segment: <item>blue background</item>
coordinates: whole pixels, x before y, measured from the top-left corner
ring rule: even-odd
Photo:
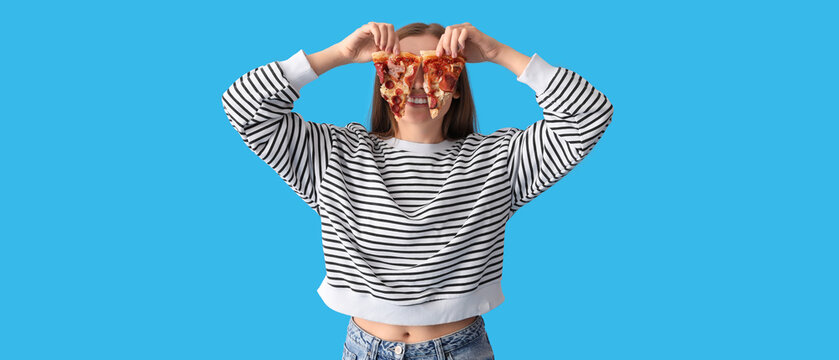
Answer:
[[[516,213],[507,226],[503,283],[506,302],[483,316],[497,359],[838,359],[837,275],[836,104],[835,8],[815,2],[543,2],[517,2],[494,5],[463,1],[447,2],[445,12],[414,2],[395,9],[381,3],[338,5],[310,2],[148,2],[7,4],[3,12],[3,172],[0,265],[0,359],[338,359],[350,317],[327,309],[315,291],[325,274],[318,216],[242,142],[224,114],[220,95],[240,76],[257,66],[288,58],[300,49],[312,54],[340,41],[368,21],[393,23],[397,28],[412,22],[471,23],[488,35],[528,56],[537,53],[551,64],[575,70],[609,98],[615,109],[613,122],[595,149],[565,178]],[[353,121],[368,125],[374,67],[369,63],[336,67],[304,87],[295,108],[306,120],[344,125]],[[468,64],[482,134],[507,126],[524,128],[542,117],[532,90],[499,64]]]

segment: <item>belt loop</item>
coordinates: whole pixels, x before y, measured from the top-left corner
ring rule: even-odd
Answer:
[[[437,354],[436,360],[440,360],[447,360],[446,359],[441,339],[439,338],[438,338],[433,339],[433,340]]]
[[[374,336],[372,341],[370,345],[371,348],[368,351],[369,359],[367,360],[376,360],[377,358],[377,353],[379,346],[380,342],[379,338]]]

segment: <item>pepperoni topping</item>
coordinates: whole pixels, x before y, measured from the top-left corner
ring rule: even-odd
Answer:
[[[390,80],[389,80],[385,83],[385,87],[388,89],[392,89],[395,86],[393,82]]]
[[[445,74],[439,84],[439,88],[444,91],[449,92],[450,92],[454,91],[455,85],[457,81],[456,77],[455,79],[451,74]]]
[[[403,92],[401,88],[397,88],[395,92],[397,95],[401,95]]]
[[[391,98],[391,99],[394,105],[397,105],[401,103],[401,97],[396,95]]]
[[[399,114],[400,108],[401,107],[397,104],[393,104],[391,107],[391,111],[395,114]]]
[[[429,69],[428,75],[441,82],[440,87],[445,91],[452,91],[456,83],[457,77],[462,69],[463,60],[456,59],[449,56],[445,56],[441,57],[436,57],[433,59],[425,61],[422,65],[427,69]],[[452,79],[446,79],[445,76],[452,76]]]
[[[376,72],[380,83],[384,82],[384,71],[385,73],[384,64],[382,63],[375,63]]]
[[[433,109],[437,107],[437,102],[438,102],[436,97],[429,95],[427,99],[428,101],[429,108],[431,108]]]

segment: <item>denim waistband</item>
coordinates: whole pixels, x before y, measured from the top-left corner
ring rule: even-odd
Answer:
[[[361,350],[376,354],[377,359],[397,360],[401,359],[436,355],[443,356],[442,352],[448,352],[459,348],[482,336],[485,332],[484,320],[479,314],[474,321],[464,328],[438,338],[416,343],[409,343],[394,341],[386,341],[371,334],[360,328],[351,317],[347,330],[347,342],[351,342]]]

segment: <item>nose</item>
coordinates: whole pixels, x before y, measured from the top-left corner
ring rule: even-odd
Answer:
[[[415,78],[414,76],[412,87],[415,89],[423,89],[424,75],[421,65],[420,67],[417,67],[417,72]]]

